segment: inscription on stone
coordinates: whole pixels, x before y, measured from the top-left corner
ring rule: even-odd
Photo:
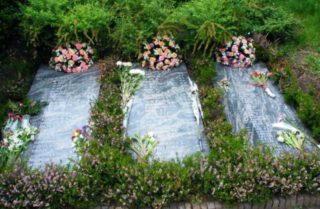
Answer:
[[[35,100],[48,101],[48,105],[43,109],[41,113],[30,120],[32,124],[39,128],[39,131],[34,142],[30,144],[29,148],[25,154],[29,158],[29,162],[32,167],[42,168],[47,163],[53,163],[65,165],[70,162],[69,159],[76,157],[72,147],[71,137],[73,130],[80,128],[88,123],[92,101],[97,99],[99,91],[99,85],[98,81],[99,73],[98,69],[94,67],[87,72],[76,74],[66,74],[61,72],[57,72],[46,66],[42,66],[38,71],[32,86],[29,92],[29,97]]]
[[[217,64],[218,74],[217,82],[225,78],[230,82],[230,88],[224,89],[225,93],[224,101],[225,111],[228,119],[233,125],[235,133],[244,128],[248,129],[249,138],[250,142],[255,145],[262,143],[275,148],[275,153],[280,154],[286,151],[296,152],[297,151],[277,141],[276,132],[272,127],[272,124],[277,122],[277,119],[281,116],[286,118],[292,121],[298,125],[300,130],[308,133],[299,120],[295,112],[292,108],[285,104],[283,97],[275,85],[270,81],[268,81],[268,86],[277,97],[273,98],[270,97],[260,88],[253,86],[250,76],[251,73],[256,70],[263,72],[268,71],[264,64],[259,63],[250,68],[230,68]],[[307,148],[312,149],[311,143],[307,143]]]
[[[192,110],[192,101],[190,97],[191,92],[188,78],[188,74],[185,64],[170,71],[153,72],[147,71],[146,76],[134,98],[133,105],[129,117],[127,135],[132,136],[138,133],[142,135],[152,131],[159,142],[154,154],[154,157],[161,160],[181,159],[188,155],[202,151],[207,152],[209,148],[203,133],[203,128],[202,124],[198,125]]]

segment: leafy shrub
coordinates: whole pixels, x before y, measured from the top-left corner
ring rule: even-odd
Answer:
[[[311,131],[314,138],[318,141],[320,140],[320,120],[319,122],[320,114],[320,105],[316,97],[313,96],[314,87],[309,85],[308,91],[303,91],[299,83],[297,75],[293,73],[293,71],[289,63],[278,64],[282,62],[278,61],[274,61],[273,65],[271,65],[271,70],[275,73],[276,81],[283,92],[286,102],[292,106],[296,109],[299,117],[302,121]]]
[[[14,0],[10,1],[1,1],[0,4],[1,11],[0,16],[0,42],[2,43],[0,47],[1,51],[0,55],[4,52],[1,50],[6,50],[6,49],[14,36],[16,39],[18,35],[19,37],[19,29],[17,26],[19,22],[19,15],[20,17],[19,9],[19,5],[20,3],[24,3],[24,0]]]
[[[97,2],[89,1],[45,0],[46,1],[29,0],[27,5],[22,7],[22,13],[23,17],[22,26],[29,36],[31,42],[35,43],[55,40],[59,43],[64,43],[72,41],[88,41],[89,43],[93,43],[98,40],[99,33],[107,31],[112,16],[109,10]],[[55,34],[54,38],[49,34]],[[53,41],[52,45],[55,45]]]
[[[206,52],[212,53],[217,44],[225,43],[234,34],[245,35],[249,33],[258,32],[269,34],[270,37],[285,38],[291,38],[296,24],[295,19],[287,12],[270,4],[266,4],[261,1],[255,0],[250,1],[240,0],[242,1],[228,0],[219,1],[215,0],[201,0],[199,1],[190,1],[174,11],[159,28],[160,31],[173,33],[182,41],[184,40],[187,49],[193,48],[195,50],[203,49]]]
[[[112,40],[115,42],[116,46],[121,49],[121,53],[126,56],[136,55],[140,52],[139,50],[144,41],[156,35],[158,27],[171,12],[176,1],[172,0],[165,1],[159,0],[143,0],[137,1],[133,0],[125,1],[120,0],[116,0],[111,4],[108,5],[115,11],[115,25],[112,30],[111,35]]]
[[[44,172],[38,171],[31,171],[17,165],[0,173],[0,206],[15,208],[86,208],[100,204],[107,204],[111,203],[124,205],[130,208],[141,208],[149,205],[155,208],[160,208],[172,202],[194,199],[202,199],[213,198],[229,202],[245,201],[262,202],[274,194],[283,196],[294,195],[304,192],[318,193],[320,189],[319,165],[320,161],[319,153],[294,155],[286,154],[283,158],[275,157],[270,149],[261,146],[254,148],[248,146],[247,136],[244,132],[236,136],[231,133],[232,127],[225,119],[221,102],[221,92],[210,86],[210,82],[199,83],[201,98],[205,113],[205,124],[208,139],[210,143],[211,151],[209,155],[205,157],[198,155],[189,157],[180,162],[162,162],[154,161],[150,164],[136,162],[128,151],[129,147],[127,141],[123,139],[122,124],[123,114],[120,107],[121,99],[120,83],[118,73],[114,70],[103,70],[104,74],[102,78],[102,91],[98,102],[93,109],[92,121],[94,125],[94,136],[97,140],[92,141],[80,161],[71,171],[53,166],[45,168]],[[192,60],[191,65],[196,79],[202,78],[199,72],[210,67],[215,72],[212,60],[206,61],[196,61]]]

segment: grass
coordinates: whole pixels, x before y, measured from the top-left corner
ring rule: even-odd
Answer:
[[[279,0],[280,5],[294,13],[301,22],[303,26],[303,30],[299,31],[299,35],[297,39],[294,43],[298,47],[310,46],[316,50],[316,51],[320,51],[320,13],[318,12],[320,9],[320,2],[317,0]]]

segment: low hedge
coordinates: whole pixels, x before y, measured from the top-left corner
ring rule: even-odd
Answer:
[[[92,142],[79,163],[69,168],[50,165],[43,171],[33,170],[21,164],[16,164],[0,174],[0,206],[6,208],[87,208],[102,204],[120,204],[132,208],[141,208],[145,206],[160,208],[173,201],[215,199],[231,202],[242,202],[246,201],[263,202],[275,195],[287,196],[303,192],[316,193],[320,192],[320,160],[319,153],[315,153],[296,155],[287,154],[282,158],[275,157],[270,149],[260,146],[256,148],[249,146],[245,131],[236,136],[231,133],[232,126],[226,122],[221,103],[221,92],[217,89],[212,87],[207,76],[216,74],[212,62],[201,61],[197,59],[187,64],[199,84],[201,99],[204,110],[206,131],[211,150],[208,156],[195,155],[187,158],[180,162],[163,162],[155,161],[149,164],[136,162],[127,150],[131,142],[123,138],[123,131],[122,122],[123,116],[120,106],[120,84],[118,75],[115,69],[103,70],[102,85],[100,97],[92,112],[92,120],[94,124],[94,136],[96,140]]]

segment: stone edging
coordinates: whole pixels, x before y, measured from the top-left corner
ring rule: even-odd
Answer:
[[[219,201],[212,201],[201,203],[176,203],[163,208],[166,209],[320,209],[320,196],[302,195],[298,196],[294,196],[286,198],[281,197],[272,199],[267,202],[268,203],[262,204],[241,203],[237,205],[230,206],[230,204],[226,204]],[[125,207],[120,207],[112,206],[108,207],[102,206],[95,209],[129,209]],[[145,208],[148,209],[150,208]]]

